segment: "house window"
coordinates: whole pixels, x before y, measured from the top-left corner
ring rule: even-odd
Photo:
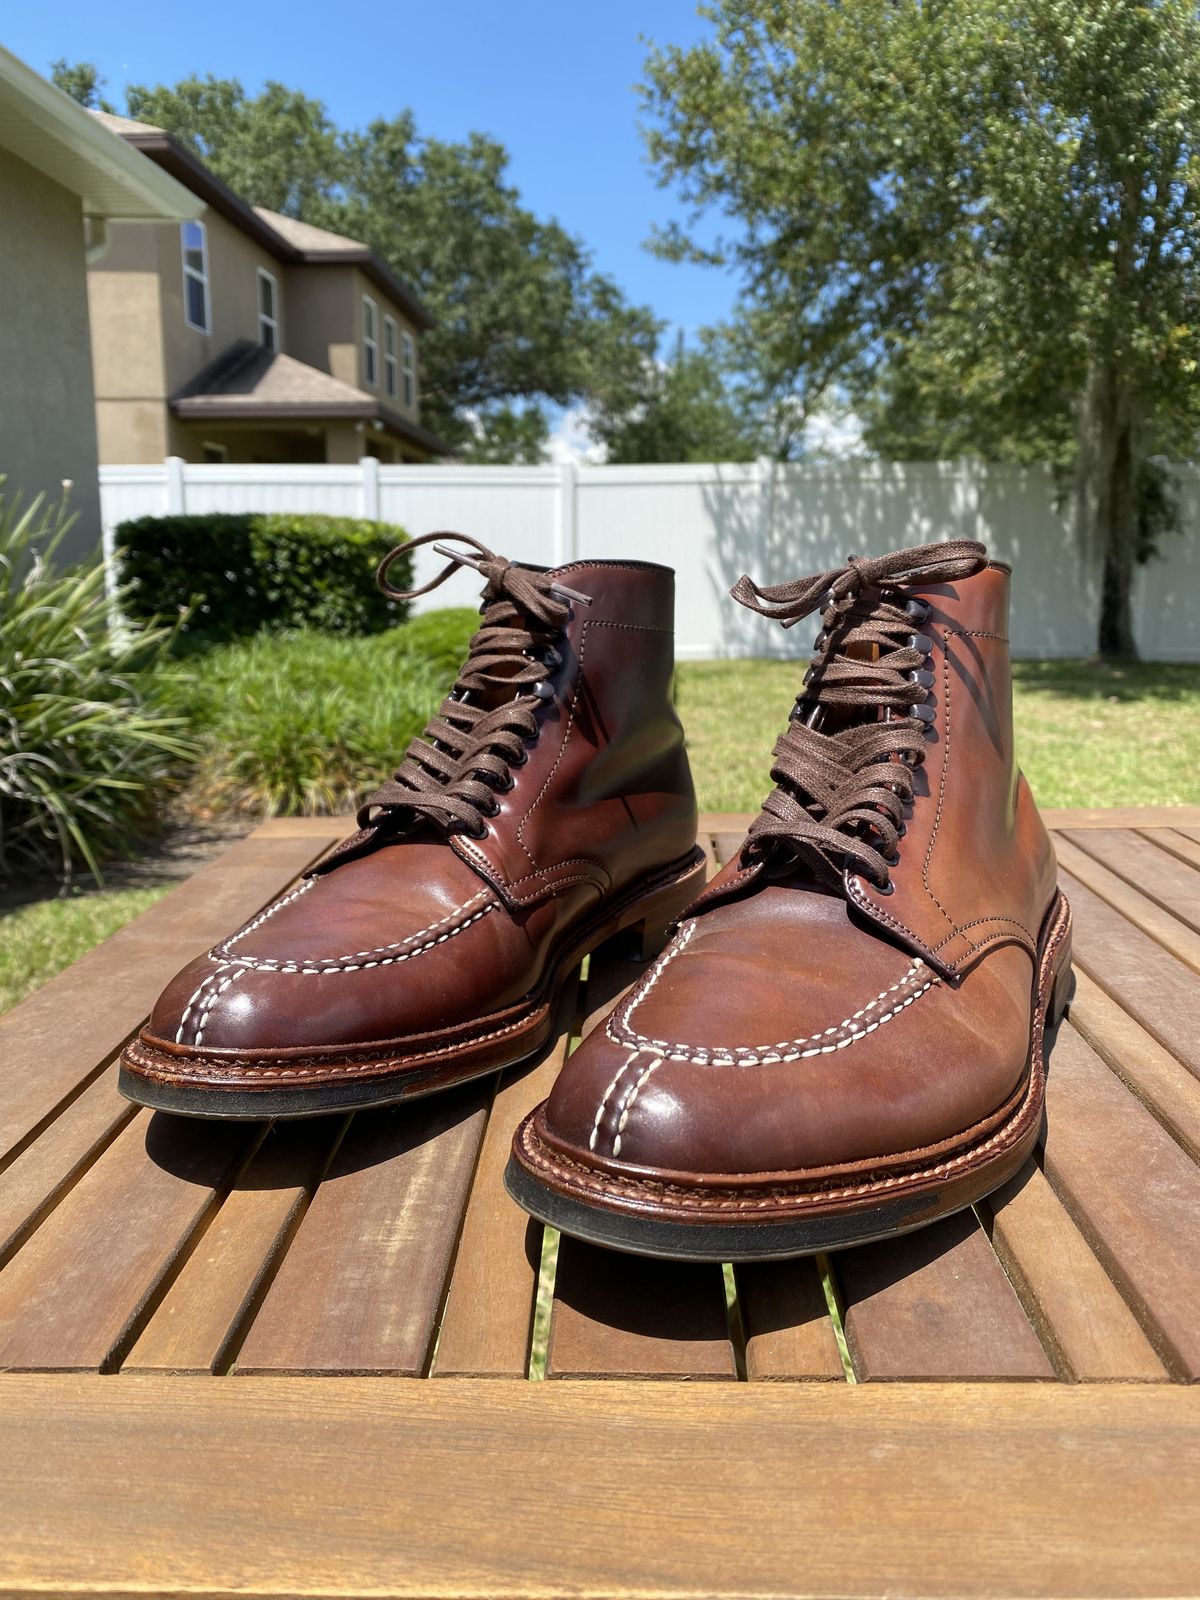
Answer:
[[[259,343],[273,353],[279,349],[279,296],[277,280],[269,271],[259,268],[257,273],[258,295]]]
[[[397,339],[397,327],[394,317],[384,316],[384,375],[385,389],[388,396],[395,397],[398,392]]]
[[[201,445],[202,458],[203,464],[223,464],[229,462],[229,446],[206,440]]]
[[[203,222],[187,221],[181,224],[181,239],[185,322],[195,330],[207,334],[211,332],[211,308],[208,267],[206,226]]]
[[[409,333],[405,332],[402,336],[401,346],[402,352],[403,403],[406,408],[413,408],[415,397],[415,341]]]
[[[370,297],[363,296],[363,348],[365,381],[368,386],[375,387],[378,381],[378,356],[377,305]]]

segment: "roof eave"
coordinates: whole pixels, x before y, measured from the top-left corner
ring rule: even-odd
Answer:
[[[118,190],[119,200],[101,203],[88,193],[88,182],[65,183],[61,173],[46,174],[79,195],[86,213],[116,221],[183,221],[198,217],[201,208],[192,192],[169,174],[141,161],[123,138],[101,125],[90,113],[0,45],[0,94],[14,104],[21,118],[37,130],[39,138],[70,152],[81,164],[85,173],[91,172]],[[38,149],[13,148],[18,158],[42,172],[48,170],[38,161]]]

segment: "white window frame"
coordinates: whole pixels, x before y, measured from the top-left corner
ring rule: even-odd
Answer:
[[[396,318],[385,314],[383,321],[384,333],[383,356],[384,387],[387,395],[392,398],[398,397],[397,327]]]
[[[277,277],[267,269],[260,267],[257,270],[256,285],[258,313],[259,343],[274,353],[278,353],[280,349],[280,310],[279,285]],[[271,285],[271,304],[274,311],[269,315],[263,311],[262,288],[264,280]],[[269,329],[271,334],[271,343],[263,337],[264,329]]]
[[[379,379],[379,316],[377,303],[372,297],[364,295],[362,301],[363,314],[362,337],[364,380],[367,387],[377,388]]]
[[[415,405],[416,384],[415,340],[412,334],[406,331],[401,336],[401,367],[403,394],[403,406],[409,410]]]
[[[207,336],[211,335],[212,325],[212,308],[206,223],[199,220],[181,222],[180,227],[180,241],[183,284],[183,306],[185,323],[190,328]],[[205,327],[193,322],[189,314],[188,280],[199,282],[203,289]],[[200,230],[200,250],[202,266],[199,271],[188,264],[187,229],[193,226]]]

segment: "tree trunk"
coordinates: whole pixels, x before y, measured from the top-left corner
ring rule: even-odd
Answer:
[[[1083,551],[1097,561],[1101,570],[1101,597],[1097,647],[1101,656],[1134,658],[1137,654],[1133,626],[1132,597],[1137,541],[1137,438],[1132,397],[1115,362],[1095,362],[1090,372],[1081,411],[1075,499],[1077,533]]]

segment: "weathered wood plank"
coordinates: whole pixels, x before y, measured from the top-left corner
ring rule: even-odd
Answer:
[[[1051,830],[1098,827],[1103,828],[1154,828],[1159,827],[1200,828],[1200,806],[1185,805],[1160,807],[1132,806],[1090,808],[1041,809],[1042,819]]]
[[[273,1124],[123,1362],[123,1371],[219,1372],[226,1364],[230,1348],[253,1309],[263,1279],[323,1173],[349,1119],[344,1117]]]
[[[1069,1025],[1060,1029],[1047,1086],[1046,1173],[1151,1336],[1170,1370],[1194,1380],[1200,1372],[1200,1213],[1200,1170]]]
[[[1166,1380],[1167,1372],[1141,1328],[1038,1167],[1032,1163],[981,1206],[992,1243],[1046,1344],[1067,1376],[1084,1380]]]
[[[1191,1073],[1081,970],[1077,968],[1070,1010],[1071,1025],[1149,1109],[1194,1159],[1200,1163],[1200,1080]]]
[[[919,1231],[889,1241],[840,1252],[830,1262],[841,1290],[847,1343],[859,1379],[1034,1379],[1054,1377],[1053,1368],[972,1211],[965,1211]]]
[[[0,1588],[7,1595],[102,1593],[114,1600],[157,1594],[282,1597],[590,1596],[610,1600],[649,1595],[882,1596],[1150,1597],[1194,1594],[1200,1556],[1200,1391],[1153,1385],[968,1385],[918,1386],[435,1383],[126,1377],[118,1379],[0,1378],[0,1494],[6,1509]]]
[[[33,1133],[84,1082],[115,1055],[145,1019],[159,993],[179,967],[253,915],[317,858],[336,835],[328,826],[321,835],[291,838],[250,834],[0,1018],[0,1160]]]
[[[425,1370],[450,1264],[474,1170],[494,1081],[489,1078],[389,1111],[357,1113],[308,1209],[234,1363],[236,1372],[390,1373],[416,1376]]]
[[[1195,839],[1180,831],[1170,828],[1141,829],[1141,836],[1162,850],[1195,867],[1200,868],[1200,840]]]
[[[1059,837],[1067,841],[1195,933],[1200,935],[1200,873],[1191,869],[1177,857],[1158,847],[1154,841],[1154,833],[1142,834],[1130,830],[1065,830]],[[1163,835],[1171,830],[1157,830]]]
[[[1191,968],[1194,973],[1200,973],[1200,935],[1154,899],[1134,888],[1120,876],[1071,843],[1069,834],[1058,834],[1055,848],[1061,867],[1086,886],[1134,926],[1158,942],[1164,949]],[[1178,876],[1189,870],[1181,867]]]
[[[507,1196],[502,1177],[511,1149],[513,1129],[548,1094],[562,1066],[570,1040],[563,1033],[531,1070],[516,1069],[503,1079],[491,1109],[466,1213],[438,1341],[434,1375],[521,1378],[527,1373],[535,1298],[539,1275],[543,1230]]]
[[[1119,912],[1065,871],[1059,878],[1073,910],[1073,961],[1191,1072],[1200,1078],[1200,1033],[1195,1026],[1196,976],[1155,940],[1131,924]]]
[[[735,1378],[737,1369],[728,1331],[723,1277],[719,1266],[650,1260],[606,1250],[564,1237],[560,1243],[547,1363],[547,1377]]]
[[[55,1370],[97,1369],[120,1356],[159,1284],[214,1211],[221,1188],[230,1182],[263,1125],[205,1123],[141,1112],[78,1182],[0,1274],[0,1368]]]
[[[105,1146],[135,1114],[135,1108],[116,1091],[116,1070],[113,1066],[84,1090],[13,1160],[0,1177],[0,1262],[1,1266]]]
[[[804,1379],[843,1382],[846,1376],[817,1266],[813,1259],[738,1265],[734,1271],[746,1345],[746,1370],[749,1380]]]

